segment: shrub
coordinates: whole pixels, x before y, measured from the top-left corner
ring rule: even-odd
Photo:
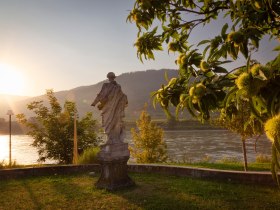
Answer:
[[[77,120],[75,116],[78,114],[76,104],[75,102],[69,101],[64,101],[64,107],[61,106],[53,91],[48,89],[46,95],[48,102],[45,106],[45,101],[34,101],[28,104],[26,107],[36,115],[28,120],[24,114],[18,114],[17,118],[20,123],[26,126],[30,130],[26,133],[31,136],[34,140],[31,145],[38,149],[37,150],[39,155],[39,162],[43,162],[48,159],[53,160],[57,160],[59,163],[68,164],[72,163],[73,159],[74,123],[76,119],[77,125],[77,135],[79,142],[79,147],[83,150],[90,147],[98,146],[100,142],[100,138],[98,137],[96,132],[97,128],[97,121],[93,117],[91,112],[86,113],[81,119]]]
[[[92,147],[85,149],[81,156],[79,156],[78,160],[78,164],[92,164],[97,163],[97,154],[99,153],[100,149],[99,147]]]
[[[150,115],[147,112],[145,107],[140,116],[139,120],[136,122],[138,129],[132,128],[131,131],[134,145],[129,148],[131,152],[131,156],[135,158],[137,163],[147,163],[166,162],[167,158],[166,144],[163,139],[163,129],[159,127],[151,121]]]

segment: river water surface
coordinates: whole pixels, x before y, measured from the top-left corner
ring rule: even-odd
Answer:
[[[168,154],[171,160],[182,162],[187,161],[195,162],[206,158],[211,161],[220,160],[224,158],[236,158],[242,160],[243,155],[242,150],[242,145],[239,136],[226,130],[187,130],[189,131],[176,130],[172,131],[165,131],[164,141],[166,141]],[[26,135],[12,135],[12,160],[15,160],[19,164],[36,164],[37,162],[38,156],[36,148],[30,146],[33,140],[32,138]],[[256,156],[260,154],[271,155],[271,144],[264,135],[258,139],[256,146],[257,152],[255,152],[255,139],[249,139],[246,144],[248,155],[248,161],[255,161]],[[4,160],[8,163],[9,155],[9,135],[0,135],[0,161]],[[131,137],[130,132],[127,132],[125,141],[131,144]],[[56,163],[50,160],[45,163]]]

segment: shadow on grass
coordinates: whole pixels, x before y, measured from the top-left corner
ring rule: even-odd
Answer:
[[[30,185],[31,184],[27,183],[25,179],[21,182],[24,188],[27,192],[28,193],[30,198],[32,201],[35,208],[36,209],[42,209],[42,204],[38,201],[38,197],[35,195],[34,191]]]
[[[63,195],[67,202],[76,207],[87,209],[155,209],[177,209],[175,210],[183,209],[280,209],[280,205],[279,201],[280,193],[276,188],[238,184],[187,178],[181,178],[173,176],[167,176],[152,174],[141,174],[133,173],[129,175],[136,183],[137,186],[121,190],[111,192],[104,190],[100,190],[93,186],[100,176],[90,177],[83,175],[70,177],[52,178],[51,184],[58,194]]]
[[[171,176],[166,176],[150,174],[148,175],[132,174],[132,177],[137,184],[136,188],[117,191],[113,193],[126,199],[131,203],[133,203],[137,206],[146,209],[225,209],[280,209],[280,205],[279,200],[280,192],[275,188],[259,186],[241,185],[239,184],[209,181],[187,178],[182,178]]]
[[[183,209],[280,209],[279,196],[280,198],[280,191],[274,188],[261,186],[254,186],[204,180],[152,174],[147,174],[131,173],[130,176],[135,182],[136,186],[131,188],[110,192],[103,190],[95,189],[94,184],[98,179],[98,175],[91,177],[86,174],[44,177],[40,177],[11,181],[4,183],[0,182],[1,192],[2,197],[9,197],[9,200],[5,203],[0,198],[0,204],[6,206],[0,206],[4,209],[19,209],[20,204],[15,203],[10,205],[11,202],[17,201],[30,209],[130,209],[170,209],[174,209],[178,210]]]

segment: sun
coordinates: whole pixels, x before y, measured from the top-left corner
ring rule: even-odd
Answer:
[[[21,71],[10,65],[0,63],[0,94],[17,95],[24,95],[25,93],[25,78]]]

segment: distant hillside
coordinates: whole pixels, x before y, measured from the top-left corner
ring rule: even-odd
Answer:
[[[19,102],[20,101],[26,100],[31,97],[23,96],[6,95],[0,94],[0,118],[7,118],[7,116],[6,114],[9,109],[15,110],[15,113],[17,109],[17,105]]]
[[[178,71],[174,70],[167,70],[164,69],[160,70],[151,70],[135,72],[121,74],[115,79],[122,87],[123,91],[128,97],[129,104],[126,110],[126,119],[133,119],[138,118],[141,111],[145,103],[149,104],[148,110],[153,117],[164,118],[164,113],[159,107],[155,110],[152,108],[151,103],[150,93],[160,88],[162,84],[166,84],[164,76],[165,72],[167,72],[169,78],[176,77],[178,76]],[[90,106],[92,102],[101,89],[102,85],[106,80],[93,85],[87,86],[78,87],[70,90],[56,92],[55,94],[61,104],[67,99],[69,100],[76,101],[80,117],[82,116],[87,112],[94,112],[94,116],[97,117],[101,114],[97,109]],[[26,109],[26,105],[32,101],[37,100],[45,100],[45,96],[38,96],[15,102],[14,109],[16,113],[24,113],[29,116],[32,114]]]

